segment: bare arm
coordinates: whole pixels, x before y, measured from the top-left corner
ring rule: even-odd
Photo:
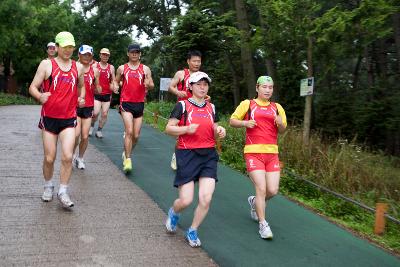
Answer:
[[[170,84],[167,90],[178,97],[187,97],[186,92],[184,92],[184,94],[177,89],[177,85],[184,79],[184,71],[183,70],[177,71],[172,79]]]
[[[83,107],[85,103],[85,99],[86,91],[84,81],[84,73],[83,66],[79,63],[77,63],[78,73],[78,103],[79,107]]]
[[[102,90],[102,86],[101,88],[99,80],[100,73],[98,69],[94,67],[93,70],[94,68],[94,75],[95,81],[94,79],[95,85],[95,89],[97,94],[100,94]]]
[[[168,134],[172,136],[179,136],[185,134],[191,134],[195,133],[199,125],[197,124],[191,124],[187,126],[178,126],[179,120],[175,118],[170,118],[167,124],[165,131]]]
[[[154,83],[152,78],[152,74],[150,68],[148,66],[144,66],[145,78],[144,85],[145,83],[146,90],[152,90],[154,87]]]
[[[118,86],[116,82],[115,69],[113,65],[110,65],[111,79],[110,86],[111,90],[115,93],[118,93]]]
[[[114,90],[115,88],[114,92],[117,93],[118,93],[119,87],[119,85],[123,76],[122,77],[123,69],[123,65],[122,65],[120,66],[119,66],[116,72],[114,83]]]
[[[248,128],[254,128],[257,124],[255,120],[246,120],[232,119],[231,117],[229,124],[230,122],[230,126],[236,128],[241,128],[243,127]]]
[[[42,104],[43,104],[48,101],[48,97],[50,97],[51,93],[49,92],[42,93],[39,89],[44,81],[45,81],[46,77],[49,77],[51,73],[51,61],[49,60],[43,60],[39,65],[33,80],[29,88],[29,92],[33,98],[40,102]]]

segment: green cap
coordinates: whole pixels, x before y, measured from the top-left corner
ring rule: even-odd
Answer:
[[[257,81],[257,84],[262,85],[268,83],[272,83],[273,85],[273,79],[269,76],[260,76]]]
[[[55,43],[59,45],[61,47],[71,46],[75,46],[75,41],[73,35],[69,32],[61,32],[57,34],[55,38]]]

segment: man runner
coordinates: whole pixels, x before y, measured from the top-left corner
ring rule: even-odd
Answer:
[[[41,117],[38,128],[42,129],[42,136],[44,152],[43,169],[43,175],[45,180],[44,189],[42,200],[46,202],[51,201],[53,197],[54,186],[52,181],[54,169],[54,163],[56,156],[58,139],[60,140],[61,146],[61,159],[60,182],[59,190],[57,196],[63,207],[70,208],[74,206],[67,192],[68,184],[70,179],[72,168],[72,159],[75,140],[76,112],[76,106],[78,102],[81,107],[85,104],[85,92],[82,65],[77,63],[71,59],[75,46],[74,36],[68,32],[61,32],[56,35],[55,41],[57,48],[57,57],[53,59],[46,59],[41,62],[34,77],[29,89],[30,94],[42,104]],[[40,89],[43,81],[45,83],[43,92]]]
[[[47,59],[50,59],[55,58],[56,54],[57,50],[56,52],[56,44],[53,42],[49,42],[47,45]]]
[[[99,79],[100,85],[102,89],[100,94],[95,94],[94,109],[94,117],[93,117],[89,133],[89,136],[92,136],[95,124],[97,120],[101,111],[101,115],[96,133],[94,134],[98,138],[103,138],[102,130],[107,120],[108,113],[110,106],[112,96],[112,92],[118,88],[114,85],[115,77],[115,70],[114,66],[108,63],[110,52],[108,48],[102,48],[100,51],[100,62],[96,63],[96,67],[99,71],[100,75]]]
[[[144,102],[146,91],[154,88],[154,83],[151,75],[151,71],[148,66],[141,64],[140,60],[141,54],[141,50],[139,44],[132,44],[128,46],[127,55],[129,59],[128,63],[125,64],[118,67],[116,74],[116,84],[119,84],[122,80],[122,86],[120,100],[120,110],[125,129],[124,144],[124,151],[122,154],[123,166],[123,170],[127,173],[132,170],[131,153],[137,143],[140,133],[143,118]]]
[[[94,96],[95,92],[99,93],[101,92],[101,88],[99,84],[99,73],[96,67],[90,64],[93,57],[93,47],[86,45],[82,45],[79,49],[79,63],[83,65],[85,89],[86,93],[85,100],[85,107],[77,107],[77,115],[76,138],[74,151],[79,144],[79,150],[78,154],[74,156],[73,161],[74,165],[79,169],[85,169],[85,163],[83,157],[88,145],[89,130],[91,123],[93,115],[94,105]]]

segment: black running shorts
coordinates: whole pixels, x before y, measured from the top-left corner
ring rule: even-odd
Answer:
[[[202,177],[208,177],[213,178],[218,182],[217,175],[217,165],[219,158],[215,148],[202,148],[200,149],[176,149],[175,153],[176,157],[177,168],[176,175],[174,182],[174,186],[177,187],[192,181],[196,182]]]
[[[133,118],[138,118],[143,116],[144,106],[144,102],[122,102],[120,106],[120,112],[130,112],[133,116]]]
[[[76,126],[76,118],[62,119],[53,118],[45,117],[41,117],[38,127],[43,130],[50,132],[57,135],[62,131],[67,128],[75,128]]]
[[[94,108],[92,107],[84,107],[82,108],[77,108],[77,116],[83,119],[92,118],[93,116],[93,112]]]

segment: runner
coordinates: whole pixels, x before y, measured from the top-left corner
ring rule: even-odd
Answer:
[[[179,191],[179,197],[173,202],[173,206],[169,210],[166,225],[167,231],[175,234],[180,214],[178,214],[191,204],[194,196],[194,186],[195,182],[199,181],[199,202],[194,214],[194,218],[190,227],[186,233],[186,238],[192,248],[201,246],[201,242],[197,234],[198,228],[206,216],[208,212],[217,179],[217,169],[218,155],[215,149],[215,138],[225,138],[225,129],[217,124],[218,120],[214,105],[205,101],[211,80],[207,74],[203,72],[194,72],[188,80],[189,87],[193,94],[191,98],[178,102],[172,112],[166,128],[166,133],[170,135],[178,137],[178,142],[176,150],[177,170],[174,185]]]
[[[99,84],[99,73],[96,67],[90,64],[93,57],[93,47],[86,45],[82,45],[79,49],[79,63],[83,64],[84,77],[85,89],[86,93],[85,100],[85,106],[81,108],[79,106],[77,109],[77,115],[76,138],[74,152],[79,144],[79,151],[78,155],[74,155],[73,164],[79,169],[85,169],[85,163],[83,157],[88,145],[89,130],[91,123],[93,115],[94,103],[94,92],[101,93],[101,88]]]
[[[53,197],[54,186],[52,181],[54,169],[54,163],[56,156],[58,139],[60,139],[61,147],[61,156],[60,187],[57,195],[63,207],[70,208],[74,206],[67,192],[68,184],[70,179],[72,168],[72,159],[75,140],[76,112],[76,106],[78,102],[81,107],[85,104],[85,91],[82,65],[77,63],[71,59],[75,46],[74,36],[68,32],[61,32],[56,35],[55,40],[57,48],[57,57],[51,60],[47,59],[43,60],[38,67],[36,74],[29,88],[30,94],[42,104],[41,117],[38,128],[42,129],[42,135],[44,151],[43,172],[45,182],[42,200],[46,202],[51,201]],[[40,92],[40,86],[45,81],[44,91]]]
[[[94,109],[94,117],[93,117],[89,133],[89,136],[92,136],[94,128],[95,122],[97,121],[99,113],[101,112],[101,116],[99,122],[97,130],[95,134],[97,138],[103,138],[102,130],[107,120],[108,113],[110,106],[112,96],[112,92],[118,88],[114,85],[115,77],[115,71],[114,66],[108,63],[110,55],[110,51],[106,48],[102,48],[100,51],[100,62],[96,64],[96,66],[100,73],[100,85],[102,88],[101,94],[95,94]]]
[[[191,97],[191,93],[188,87],[188,80],[191,74],[200,70],[201,64],[202,55],[200,51],[194,50],[190,50],[187,55],[187,61],[188,69],[185,68],[182,70],[177,71],[171,81],[168,91],[172,93],[177,96],[177,101],[186,100]],[[171,161],[171,168],[174,170],[177,170],[175,153],[173,153]],[[206,96],[206,100],[210,100],[210,96]]]
[[[259,233],[262,239],[271,239],[273,235],[268,223],[265,219],[266,200],[270,199],[278,193],[280,177],[280,167],[278,155],[277,135],[284,132],[287,125],[285,112],[281,105],[270,101],[273,91],[273,81],[271,77],[267,76],[262,76],[258,78],[256,87],[257,95],[256,99],[242,101],[230,118],[230,126],[237,128],[246,127],[246,140],[244,150],[244,155],[249,176],[254,185],[256,194],[247,198],[251,209],[251,218],[259,222]]]
[[[57,50],[56,52],[56,44],[53,42],[49,42],[47,45],[47,59],[50,59],[55,58],[56,54]]]
[[[131,153],[137,143],[140,133],[143,117],[145,92],[154,88],[154,83],[151,75],[151,71],[148,66],[141,64],[140,60],[141,54],[141,50],[139,44],[132,44],[128,46],[128,52],[129,62],[118,67],[116,74],[116,84],[119,84],[122,80],[122,87],[120,99],[120,110],[125,129],[124,142],[124,151],[122,154],[123,166],[123,170],[127,173],[132,170]]]

